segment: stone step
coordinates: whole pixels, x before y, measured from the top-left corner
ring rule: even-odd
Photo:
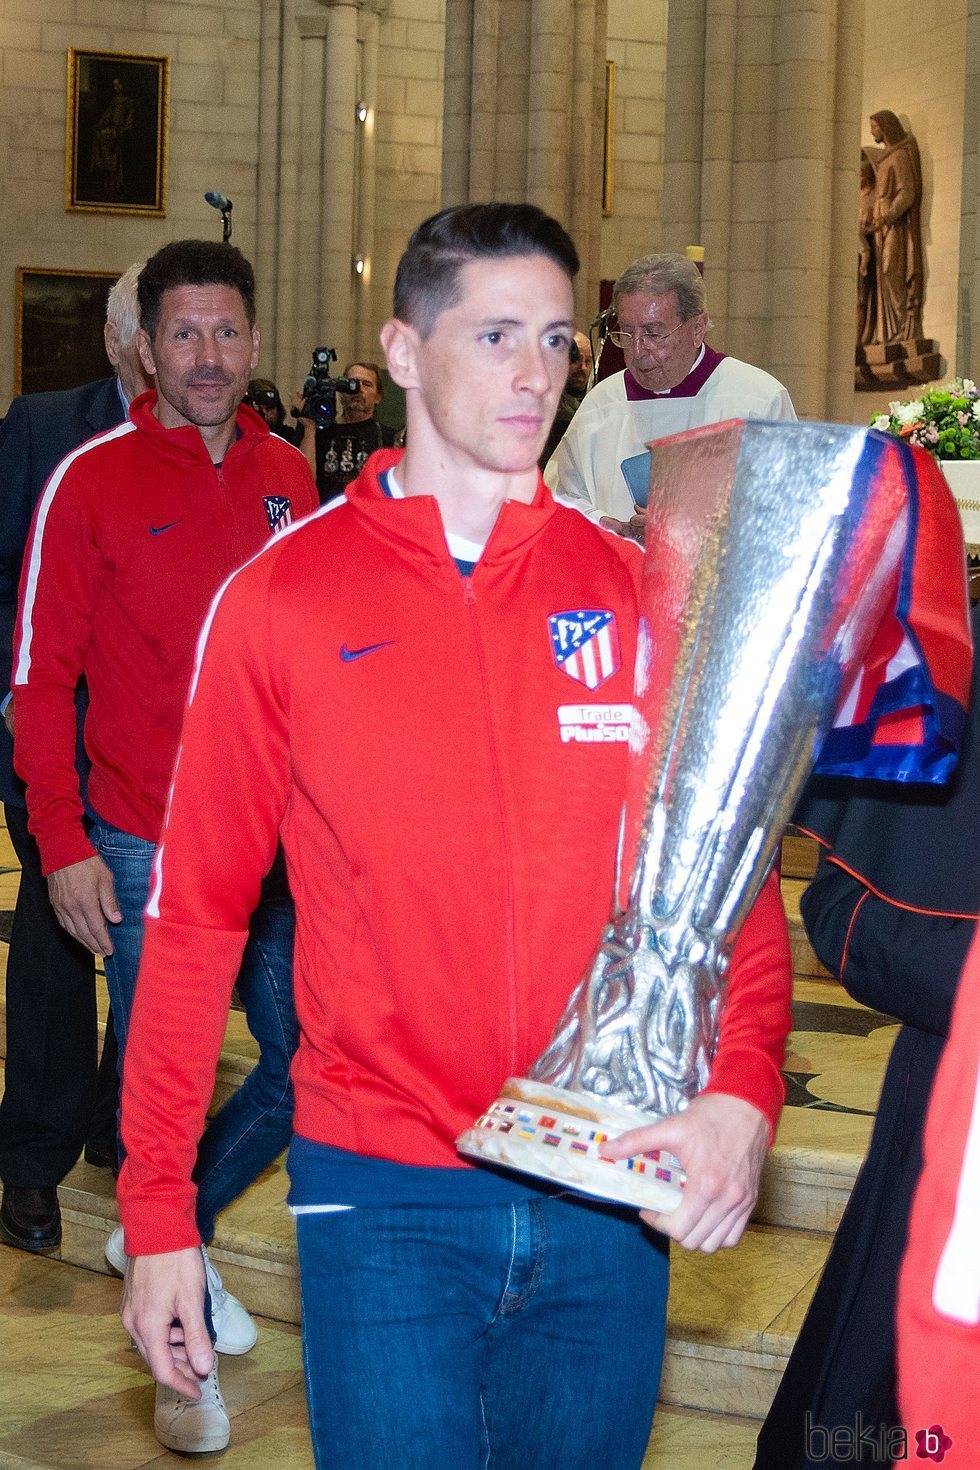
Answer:
[[[751,1226],[737,1248],[709,1256],[676,1248],[672,1249],[672,1280],[668,1319],[668,1337],[660,1398],[667,1403],[720,1413],[762,1418],[767,1412],[828,1253],[831,1238],[823,1234]]]
[[[794,974],[801,977],[831,979],[815,955],[804,930],[799,911],[799,899],[816,866],[818,846],[812,839],[791,828],[782,841],[780,864],[782,876],[782,891],[790,935]],[[217,1106],[238,1087],[254,1063],[258,1050],[241,1012],[232,1010],[217,1078],[213,1106]],[[101,960],[96,966],[100,1040],[108,1002]],[[5,999],[0,995],[0,1057],[6,1056],[6,1016]],[[10,846],[5,832],[0,828],[0,857],[3,847]],[[15,884],[16,872],[10,869],[3,881]],[[13,886],[7,900],[12,906],[17,892]],[[0,958],[5,965],[6,946],[0,946]],[[11,849],[9,856],[16,861]]]
[[[874,1118],[855,1114],[787,1107],[783,1111],[774,1143],[764,1167],[759,1196],[753,1218],[757,1224],[778,1228],[833,1233],[837,1228],[867,1150]]]
[[[782,876],[781,890],[789,933],[793,973],[795,978],[819,979],[837,983],[833,976],[826,970],[817,957],[806,933],[800,913],[800,899],[807,885],[807,879]]]
[[[641,1470],[704,1470],[707,1465],[713,1470],[747,1470],[754,1460],[756,1439],[759,1429],[758,1421],[735,1415],[719,1415],[701,1411],[671,1407],[662,1401],[658,1406],[650,1445]]]
[[[675,1248],[672,1255],[672,1283],[662,1399],[667,1404],[715,1413],[762,1417],[766,1412],[830,1245],[827,1234],[753,1225],[738,1248],[709,1257]],[[282,1322],[299,1323],[300,1308],[292,1222],[283,1204],[287,1184],[282,1170],[274,1165],[222,1218],[211,1252],[228,1286],[255,1313]],[[118,1219],[111,1177],[82,1162],[61,1186],[63,1237],[59,1259],[95,1271],[108,1272],[103,1253],[105,1238]]]
[[[795,878],[808,880],[814,876],[818,860],[819,846],[815,840],[794,828],[790,828],[782,840],[780,862],[780,871],[783,878]]]

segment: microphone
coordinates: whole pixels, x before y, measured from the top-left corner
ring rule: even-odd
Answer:
[[[205,192],[204,197],[205,201],[212,207],[219,210],[223,213],[231,212],[234,204],[220,192],[210,190]]]
[[[611,304],[597,315],[590,325],[590,335],[593,329],[598,328],[599,340],[604,341],[610,330],[610,323],[615,313],[615,307]]]

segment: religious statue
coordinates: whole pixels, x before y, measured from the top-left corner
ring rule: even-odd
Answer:
[[[870,127],[873,138],[885,147],[874,151],[875,193],[873,223],[877,247],[878,340],[886,343],[920,338],[922,334],[923,265],[920,217],[922,190],[921,165],[917,143],[911,132],[906,132],[893,112],[885,110],[870,116]]]
[[[875,192],[875,173],[870,158],[862,151],[860,183],[860,197],[858,231],[858,266],[857,341],[860,345],[874,342],[877,319],[877,278],[874,224]]]
[[[870,129],[875,145],[862,148],[859,232],[856,386],[869,390],[931,381],[941,374],[943,365],[937,342],[923,337],[924,264],[921,226],[922,174],[919,150],[915,137],[891,110],[880,110],[870,117]]]

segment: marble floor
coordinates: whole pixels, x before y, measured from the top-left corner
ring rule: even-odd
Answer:
[[[797,922],[801,878],[783,882],[796,966],[794,1025],[786,1057],[787,1101],[754,1224],[739,1250],[707,1258],[675,1251],[662,1402],[644,1470],[749,1470],[756,1433],[816,1284],[836,1221],[867,1145],[884,1064],[897,1028],[886,1018],[857,1005],[822,974]],[[0,1248],[0,1470],[128,1470],[178,1459],[158,1446],[152,1431],[153,1386],[117,1322],[120,1282],[105,1274],[100,1248],[116,1214],[111,1177],[80,1163],[61,1189],[66,1234],[58,1260]],[[233,1422],[232,1445],[221,1458],[229,1470],[307,1470],[312,1464],[306,1431],[291,1220],[284,1208],[285,1176],[277,1163],[224,1214],[213,1250],[230,1287],[263,1317],[258,1347],[247,1358],[222,1360],[221,1384]],[[231,1014],[216,1097],[231,1089],[249,1065],[256,1049],[240,1015]],[[2,969],[17,880],[16,860],[0,830],[0,965]]]

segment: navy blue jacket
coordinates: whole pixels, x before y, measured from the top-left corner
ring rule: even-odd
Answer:
[[[33,394],[15,398],[0,428],[0,700],[10,689],[18,590],[22,561],[33,513],[48,478],[62,458],[90,438],[123,422],[125,415],[115,375],[71,390]],[[24,787],[13,771],[13,742],[0,720],[0,800],[24,806]]]

